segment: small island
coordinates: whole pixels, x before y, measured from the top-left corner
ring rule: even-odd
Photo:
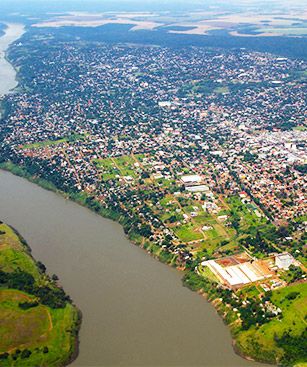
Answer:
[[[78,334],[81,318],[78,310],[64,291],[58,284],[58,279],[56,275],[50,277],[46,272],[45,266],[31,256],[31,250],[19,234],[12,228],[0,221],[0,363],[1,367],[12,366],[42,366],[55,367],[67,365],[77,356],[78,346]]]

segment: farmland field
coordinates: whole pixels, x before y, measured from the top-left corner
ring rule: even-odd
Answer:
[[[14,365],[14,366],[31,367],[36,365],[45,366],[59,366],[65,364],[75,351],[76,336],[78,328],[78,321],[79,317],[77,309],[71,304],[67,302],[62,308],[44,304],[38,296],[34,294],[33,285],[24,286],[30,291],[26,291],[15,288],[21,286],[20,280],[16,281],[13,279],[34,279],[36,290],[40,287],[55,287],[41,269],[31,256],[28,247],[12,228],[0,223],[0,360],[3,367]],[[5,280],[8,276],[10,280]]]

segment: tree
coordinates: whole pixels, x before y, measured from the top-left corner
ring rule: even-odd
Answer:
[[[38,261],[37,264],[37,265],[43,274],[44,273],[46,272],[46,268],[44,264],[42,262]]]
[[[21,359],[26,359],[30,357],[32,353],[30,350],[26,349],[22,351],[21,354]]]
[[[44,354],[47,354],[49,351],[48,347],[46,346],[44,346],[43,351]]]
[[[58,276],[55,274],[52,275],[52,280],[56,282],[57,281],[59,280]]]
[[[0,360],[6,360],[9,356],[10,355],[6,352],[1,354],[0,355]]]

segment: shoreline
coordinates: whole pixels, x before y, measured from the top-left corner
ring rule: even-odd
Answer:
[[[273,365],[277,365],[278,364],[273,362],[260,360],[253,358],[248,355],[243,353],[238,346],[232,330],[227,323],[226,318],[219,311],[218,307],[214,303],[214,299],[210,300],[208,293],[202,289],[197,289],[195,290],[190,287],[185,280],[184,276],[191,273],[185,269],[173,265],[169,262],[162,260],[159,255],[145,248],[142,243],[138,243],[127,234],[125,233],[123,225],[120,221],[113,218],[111,216],[103,215],[94,211],[88,206],[70,196],[69,194],[58,189],[48,181],[32,176],[25,171],[23,167],[16,165],[12,166],[20,170],[17,172],[11,169],[4,164],[0,164],[0,170],[8,172],[18,177],[25,179],[30,182],[57,195],[58,195],[67,200],[69,200],[89,210],[93,213],[103,218],[111,220],[116,223],[120,224],[125,236],[131,244],[140,248],[160,262],[181,272],[183,276],[181,278],[182,285],[203,298],[213,307],[218,317],[220,317],[230,333],[231,339],[231,345],[234,353],[245,360]],[[78,339],[78,345],[80,342],[79,337]],[[113,213],[117,213],[114,210]]]
[[[4,56],[3,59],[11,66],[15,73],[14,79],[15,85],[2,95],[0,95],[0,120],[5,116],[5,107],[3,99],[6,95],[18,92],[18,89],[21,85],[17,67],[10,61],[9,56],[9,52],[12,45],[26,33],[26,27],[24,24],[20,24],[22,27],[22,31],[12,42],[8,43],[3,51]],[[74,339],[71,345],[71,352],[67,360],[59,365],[59,367],[64,367],[69,365],[76,360],[79,354],[79,347],[80,343],[79,334],[81,328],[82,322],[82,312],[72,301],[71,305],[75,308],[77,315],[77,319],[75,320],[73,333]],[[32,250],[28,243],[18,231],[13,226],[9,226],[14,232],[17,236],[20,241],[26,248],[29,255],[37,266],[37,261],[32,255]],[[1,30],[0,37],[1,38],[7,34],[7,30],[11,23],[3,22],[4,28]]]
[[[72,300],[71,304],[75,309],[77,313],[77,319],[76,319],[72,335],[74,335],[74,341],[70,344],[73,348],[66,362],[62,362],[64,363],[58,366],[60,367],[65,367],[69,365],[76,360],[79,354],[79,344],[80,346],[79,333],[81,328],[82,322],[82,312]],[[32,250],[31,247],[26,240],[19,232],[17,229],[12,226],[8,224],[7,224],[17,236],[20,242],[27,250],[28,255],[31,257],[36,265],[38,264],[38,260],[35,259],[32,254]],[[59,287],[61,287],[60,284]]]
[[[73,315],[72,320],[72,324],[70,332],[70,338],[71,342],[69,351],[67,351],[67,357],[57,364],[58,367],[64,367],[69,365],[76,360],[79,354],[79,334],[82,322],[82,313],[80,309],[76,306],[72,299],[71,302],[67,302],[65,307],[70,304],[72,308]],[[0,219],[0,224],[4,225],[8,228],[12,230],[20,244],[24,249],[25,254],[30,257],[38,270],[42,274],[43,274],[39,266],[39,261],[34,258],[32,254],[32,250],[31,247],[25,239],[19,232],[18,230],[9,224],[4,223]],[[56,284],[56,288],[63,289],[60,284]],[[18,350],[18,347],[15,347],[14,350]],[[49,278],[48,272],[46,272],[46,273]]]
[[[15,73],[14,80],[15,85],[9,88],[9,90],[5,93],[0,93],[0,121],[5,115],[5,107],[3,99],[6,95],[9,95],[18,92],[18,88],[20,87],[20,80],[18,76],[18,71],[14,64],[10,61],[8,54],[11,46],[26,33],[26,27],[25,25],[20,23],[16,23],[15,25],[19,25],[22,26],[22,32],[14,39],[9,43],[7,44],[5,49],[3,50],[2,51],[4,56],[3,59],[4,60],[11,66]],[[6,36],[8,28],[13,25],[14,27],[14,23],[10,23],[4,22],[2,24],[6,27],[2,30],[0,30],[0,39]]]

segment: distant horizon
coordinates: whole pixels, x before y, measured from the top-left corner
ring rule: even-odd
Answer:
[[[250,0],[232,0],[228,1],[222,0],[209,0],[203,1],[197,0],[193,0],[188,3],[183,0],[119,0],[115,1],[109,0],[91,0],[87,1],[75,0],[66,0],[62,1],[56,0],[2,0],[0,6],[0,11],[15,11],[21,12],[28,11],[32,12],[47,11],[54,11],[58,10],[59,12],[76,10],[101,11],[131,11],[158,10],[165,11],[170,10],[174,11],[204,9],[215,7],[227,10],[243,10],[244,8],[255,7],[269,10],[279,8],[289,8],[301,7],[306,2],[303,0],[297,0],[289,2],[285,0],[268,0],[264,1]]]

